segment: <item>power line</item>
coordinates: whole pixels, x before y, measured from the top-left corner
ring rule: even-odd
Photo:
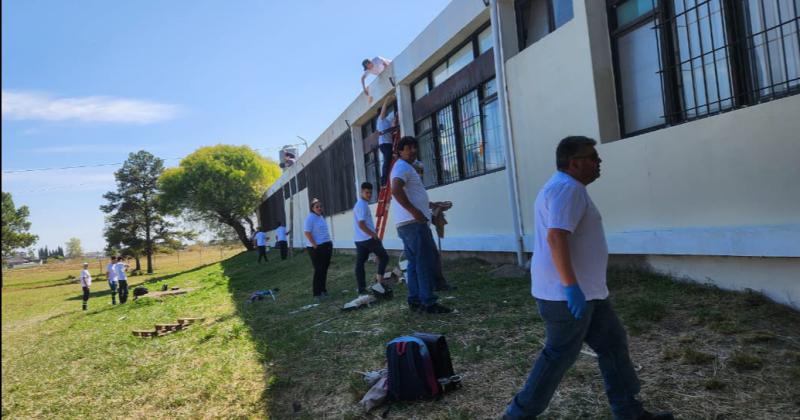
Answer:
[[[31,172],[51,171],[60,170],[66,170],[97,167],[118,166],[122,165],[126,162],[117,162],[115,163],[87,164],[59,167],[37,168],[18,169],[8,170],[3,170],[2,173],[7,174]],[[257,148],[253,151],[263,151],[280,150],[283,146],[281,147]],[[184,157],[178,157],[176,158],[166,158],[163,160],[179,160]]]

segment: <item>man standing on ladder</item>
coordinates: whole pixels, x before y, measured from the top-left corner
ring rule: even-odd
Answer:
[[[407,271],[408,299],[409,308],[414,311],[436,314],[450,313],[452,310],[437,303],[438,297],[434,294],[433,287],[435,283],[436,267],[436,248],[429,224],[431,218],[430,201],[421,178],[413,166],[417,156],[418,142],[414,137],[406,136],[399,141],[397,149],[400,157],[394,164],[391,173],[391,187],[392,195],[399,204],[395,220],[399,237],[403,240],[405,254],[408,261]]]
[[[387,114],[389,104],[393,98],[389,96],[384,101],[376,122],[376,130],[381,133],[378,140],[378,146],[383,159],[380,184],[384,186],[387,182],[387,178],[391,169],[391,165],[393,157],[392,129],[397,126],[397,111],[394,112],[394,116],[390,119]]]

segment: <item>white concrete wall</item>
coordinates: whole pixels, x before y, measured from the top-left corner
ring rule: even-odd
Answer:
[[[775,301],[800,309],[800,258],[763,258],[741,257],[669,256],[656,255],[647,257],[647,263],[655,270],[679,278],[687,278],[702,283],[712,284],[724,289],[742,291],[749,289],[760,292]]]
[[[697,255],[776,256],[800,257],[800,182],[800,166],[796,163],[800,154],[800,96],[793,96],[633,137],[602,144],[597,147],[603,160],[601,177],[588,189],[603,214],[611,253]],[[601,127],[585,9],[575,2],[575,19],[507,61],[507,71],[513,135],[516,148],[526,242],[530,245],[533,219],[532,206],[539,188],[555,170],[555,147],[560,139],[568,135],[585,135],[600,139]]]

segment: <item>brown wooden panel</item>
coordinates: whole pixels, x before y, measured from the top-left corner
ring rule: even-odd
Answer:
[[[413,113],[415,121],[427,116],[450,103],[478,86],[495,75],[493,49],[482,54],[471,63],[462,69],[432,90],[425,96],[416,101],[413,105]]]

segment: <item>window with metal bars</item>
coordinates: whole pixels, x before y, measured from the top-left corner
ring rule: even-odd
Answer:
[[[378,148],[374,148],[364,155],[365,165],[365,170],[366,182],[370,182],[373,186],[373,194],[370,202],[373,203],[377,201],[378,197],[378,192],[380,189],[380,178],[381,164],[379,158],[380,154]]]
[[[424,167],[423,182],[426,187],[442,185],[485,174],[505,167],[504,151],[500,126],[499,106],[497,100],[496,79],[492,78],[433,114],[419,120],[415,125],[415,133],[419,144],[418,156]]]
[[[456,134],[455,122],[453,116],[453,105],[449,105],[436,112],[437,132],[436,138],[439,152],[439,168],[441,176],[441,182],[445,184],[459,180],[461,177],[459,171],[459,151]]]
[[[800,0],[609,0],[609,14],[622,132],[625,137],[800,92],[800,19],[798,15]]]
[[[416,123],[415,128],[416,136],[418,143],[418,159],[423,163],[423,184],[427,187],[439,185],[438,164],[436,143],[434,140],[432,117],[429,116]]]

